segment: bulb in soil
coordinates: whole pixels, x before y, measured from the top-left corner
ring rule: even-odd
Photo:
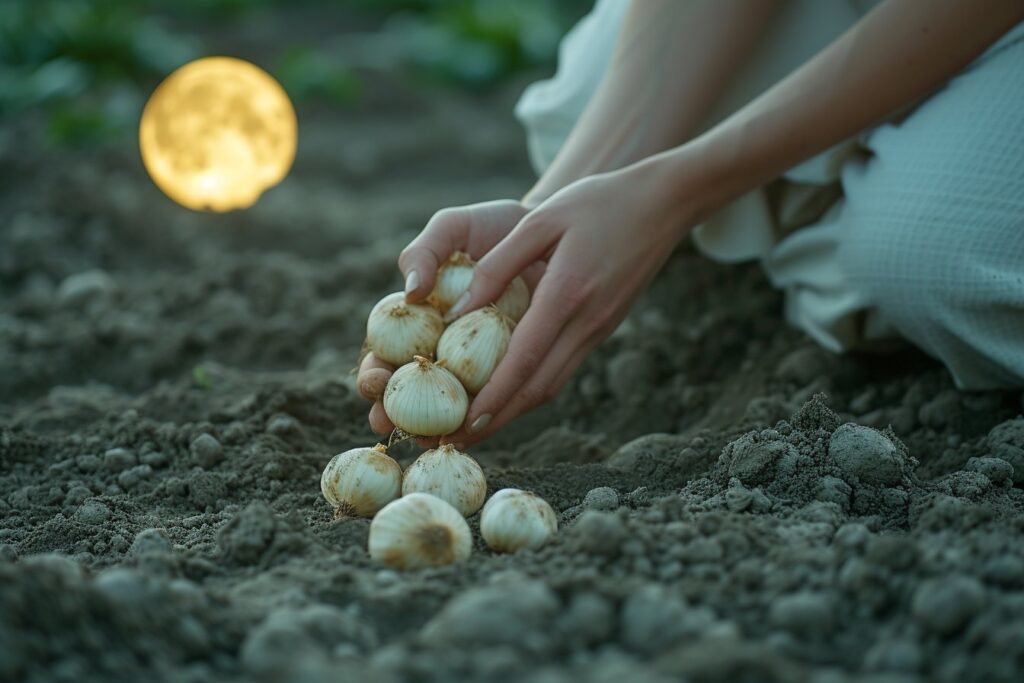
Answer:
[[[430,494],[452,505],[464,516],[468,517],[480,509],[485,500],[487,485],[483,471],[474,459],[446,443],[436,449],[428,450],[418,457],[407,469],[404,475],[402,490],[403,495],[420,492]]]
[[[420,436],[441,436],[456,431],[464,422],[469,403],[468,395],[456,376],[440,365],[418,355],[413,362],[402,366],[393,373],[384,391],[383,404],[386,414],[395,426],[411,435]]]
[[[368,547],[371,559],[401,569],[410,569],[450,564],[465,561],[472,551],[472,541],[470,529],[463,516],[450,504],[432,495],[417,492],[409,494],[387,505],[374,518],[370,525]]]
[[[400,496],[402,484],[402,471],[398,463],[387,454],[385,446],[378,444],[372,448],[364,447],[352,449],[334,456],[323,471],[321,479],[321,489],[325,498],[334,508],[336,517],[372,517],[383,507]]]
[[[431,306],[406,303],[404,293],[399,292],[387,295],[374,306],[368,317],[366,343],[376,357],[388,363],[399,365],[410,362],[416,355],[432,357],[444,328],[444,324],[441,314]]]
[[[443,313],[448,311],[468,289],[472,279],[474,262],[470,256],[463,252],[454,252],[446,263],[441,266],[437,273],[434,288],[426,301]],[[530,300],[529,290],[522,278],[516,277],[494,304],[515,323],[520,320],[528,307]]]
[[[477,394],[490,378],[494,370],[507,351],[514,323],[493,305],[469,313],[450,324],[439,340],[437,350],[438,361],[454,374],[471,394]]]
[[[557,518],[551,506],[540,497],[532,493],[516,489],[502,489],[493,495],[483,508],[480,520],[481,534],[486,544],[495,551],[510,553],[525,549],[537,549],[550,540],[557,532]]]

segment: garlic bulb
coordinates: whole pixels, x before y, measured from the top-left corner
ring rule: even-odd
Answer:
[[[367,321],[367,345],[380,360],[397,365],[409,362],[415,355],[432,356],[445,326],[441,314],[431,306],[405,303],[405,293],[397,292],[384,297],[372,308]]]
[[[521,549],[536,549],[544,545],[557,531],[557,521],[555,513],[548,503],[535,494],[517,489],[502,489],[493,495],[483,508],[480,520],[481,535],[489,547],[498,552],[515,552]]]
[[[472,549],[472,540],[469,526],[459,511],[443,500],[426,493],[411,493],[387,505],[375,516],[370,525],[368,546],[369,554],[374,560],[402,569],[407,569],[450,564],[463,561],[469,557]]]
[[[530,301],[530,295],[529,290],[524,280],[520,277],[515,277],[495,303],[498,309],[514,322],[518,322],[523,316],[528,308]]]
[[[467,517],[475,513],[484,503],[487,486],[484,474],[478,463],[472,458],[449,444],[445,444],[436,449],[428,450],[418,457],[404,472],[402,491],[403,496],[416,492],[428,493],[441,499],[455,507],[462,515]]]
[[[512,333],[513,322],[493,305],[469,313],[450,324],[440,338],[437,348],[438,361],[443,362],[446,368],[459,379],[468,392],[476,395],[490,378],[494,370],[506,353]]]
[[[441,266],[437,273],[434,288],[426,301],[442,313],[446,313],[468,289],[472,279],[474,263],[473,259],[466,253],[457,251],[452,254],[446,263]],[[521,319],[529,304],[530,298],[529,290],[522,278],[516,277],[505,290],[495,303],[501,311],[515,322]]]
[[[437,309],[442,313],[446,313],[467,290],[472,279],[474,261],[466,252],[456,251],[449,258],[437,271],[434,288],[425,301]]]
[[[383,398],[383,405],[388,418],[401,430],[416,436],[439,436],[455,432],[464,422],[469,402],[465,389],[456,377],[441,365],[421,356],[416,356],[414,361],[399,368],[394,372],[386,387]]]
[[[380,443],[371,448],[365,447],[352,449],[334,456],[324,470],[321,479],[321,489],[325,498],[335,509],[336,517],[371,517],[387,504],[400,496],[402,483],[402,471],[398,463],[386,454],[386,447]]]

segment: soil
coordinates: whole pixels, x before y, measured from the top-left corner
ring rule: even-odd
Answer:
[[[473,450],[494,490],[510,486],[536,491],[559,513],[559,536],[539,551],[497,556],[483,546],[473,517],[474,555],[462,566],[401,572],[373,564],[366,554],[368,520],[335,520],[319,489],[320,472],[334,453],[375,442],[352,377],[369,309],[382,295],[401,288],[394,258],[434,210],[448,205],[522,194],[530,182],[521,133],[509,114],[518,86],[485,95],[421,89],[396,82],[371,90],[355,109],[300,111],[302,140],[295,171],[251,210],[229,215],[196,214],[174,206],[147,179],[131,146],[86,154],[42,149],[13,127],[0,135],[0,680],[23,681],[615,681],[805,681],[809,683],[1020,680],[1024,653],[1024,425],[1020,393],[962,393],[937,363],[910,349],[884,355],[832,356],[784,324],[781,301],[755,266],[717,266],[684,249],[676,253],[621,327],[590,357],[559,398]],[[393,449],[404,466],[418,454],[413,443]]]

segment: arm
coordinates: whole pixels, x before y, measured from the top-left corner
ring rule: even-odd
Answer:
[[[750,53],[778,5],[777,0],[702,0],[693,3],[674,0],[642,0],[630,3],[606,75],[555,159],[522,202],[531,208],[574,180],[596,173],[614,170],[682,143],[692,136]]]
[[[1024,3],[1019,0],[888,0],[798,70],[717,126],[689,143],[636,165],[663,170],[666,190],[680,202],[692,207],[694,198],[687,195],[697,173],[703,198],[690,224],[703,218],[725,204],[777,176],[794,165],[855,134],[939,88],[1024,17]]]
[[[614,172],[590,176],[567,186],[532,211],[479,262],[464,311],[478,307],[497,296],[516,273],[548,253],[550,258],[529,310],[514,333],[507,355],[471,406],[467,417],[468,433],[452,437],[464,443],[479,439],[554,395],[593,346],[613,330],[635,298],[690,228],[719,208],[808,157],[856,133],[939,87],[1024,17],[1024,4],[1018,0],[888,0],[801,68],[717,126],[688,143]]]

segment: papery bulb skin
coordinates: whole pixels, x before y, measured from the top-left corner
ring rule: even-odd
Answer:
[[[456,431],[464,422],[469,403],[469,399],[465,389],[456,377],[441,365],[421,356],[417,356],[414,361],[399,368],[392,375],[384,391],[383,404],[386,414],[395,426],[409,434],[417,436],[442,436]]]
[[[511,338],[513,322],[493,305],[469,313],[450,324],[439,340],[437,350],[438,361],[456,376],[470,394],[478,394],[506,353]]]
[[[387,455],[385,447],[380,443],[373,447],[355,448],[336,455],[330,460],[321,476],[321,490],[325,498],[335,510],[336,516],[340,518],[353,517],[372,517],[386,505],[401,496],[402,470],[398,463]]]
[[[400,569],[413,569],[452,564],[465,561],[472,552],[472,539],[470,529],[463,516],[453,506],[434,496],[424,493],[411,493],[389,504],[376,515],[370,525],[368,545],[369,554],[373,560]]]
[[[484,473],[476,461],[450,444],[446,444],[424,452],[404,472],[402,494],[407,495],[416,492],[428,493],[441,499],[455,507],[463,516],[469,517],[481,508],[486,497],[487,485]]]
[[[445,328],[441,314],[431,306],[405,303],[405,293],[397,292],[382,298],[372,309],[367,321],[366,345],[380,360],[396,365],[408,363],[416,356],[433,357],[439,339]]]
[[[525,549],[534,550],[544,546],[557,532],[557,517],[549,504],[538,496],[530,492],[507,488],[497,492],[485,503],[480,519],[481,535],[488,546],[497,552],[510,553]]]

